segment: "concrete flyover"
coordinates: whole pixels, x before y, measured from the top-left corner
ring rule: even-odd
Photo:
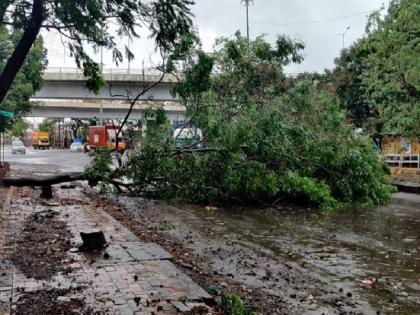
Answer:
[[[66,68],[48,68],[44,74],[44,84],[41,90],[37,92],[31,100],[34,107],[28,116],[33,117],[61,118],[102,119],[119,119],[124,117],[129,107],[129,103],[127,99],[127,92],[133,99],[144,87],[159,81],[160,75],[155,72],[139,70],[116,70],[112,69],[104,70],[104,78],[107,84],[96,94],[90,92],[85,86],[86,79],[78,69]],[[165,76],[163,80],[139,99],[132,113],[131,119],[139,119],[146,108],[158,104],[163,105],[170,120],[179,120],[183,118],[185,110],[178,98],[171,95],[171,90],[176,81],[175,76]]]

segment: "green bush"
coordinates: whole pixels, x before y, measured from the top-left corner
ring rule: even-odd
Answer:
[[[223,294],[217,301],[219,305],[223,312],[224,312],[228,315],[254,315],[258,314],[255,311],[247,309],[239,296],[232,294]]]

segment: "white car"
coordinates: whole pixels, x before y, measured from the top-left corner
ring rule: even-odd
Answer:
[[[77,142],[73,142],[70,147],[70,151],[73,152],[84,152],[84,145],[81,143]]]
[[[181,148],[185,146],[196,148],[198,148],[198,149],[202,147],[201,141],[203,137],[203,135],[201,129],[197,128],[187,128],[183,127],[185,128],[177,128],[173,133],[173,137],[175,141],[176,148]]]
[[[26,148],[23,143],[24,142],[20,141],[17,140],[12,142],[12,149],[11,147],[12,154],[16,154],[18,153],[22,154],[26,154]]]

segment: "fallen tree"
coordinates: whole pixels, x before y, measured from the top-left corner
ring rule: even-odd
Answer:
[[[299,44],[280,36],[274,48],[261,37],[251,43],[250,54],[246,50],[246,40],[238,33],[234,39],[218,40],[219,48],[211,57],[200,51],[193,55],[184,69],[184,81],[179,83],[174,90],[183,100],[187,114],[181,128],[200,127],[203,137],[198,141],[186,141],[180,145],[173,133],[163,108],[159,107],[145,114],[144,123],[151,121],[139,148],[130,153],[127,162],[116,170],[112,169],[109,152],[99,152],[85,174],[92,178],[102,177],[102,187],[106,190],[111,180],[129,181],[131,193],[135,195],[163,199],[176,199],[190,202],[260,204],[272,206],[283,200],[291,200],[326,209],[358,205],[367,206],[389,202],[392,189],[387,183],[387,168],[376,156],[369,138],[357,135],[348,123],[335,97],[324,90],[313,81],[303,80],[295,82],[285,78],[282,68],[291,61],[299,61]]]
[[[52,185],[86,179],[84,173],[79,173],[67,173],[55,175],[43,176],[32,176],[10,177],[6,177],[2,180],[2,184],[7,187],[42,187],[41,198],[49,199],[53,197],[52,189]]]

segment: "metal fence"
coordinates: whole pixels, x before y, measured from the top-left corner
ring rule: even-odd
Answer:
[[[420,168],[420,154],[386,154],[385,157],[385,162],[394,167],[403,167],[416,168]]]

